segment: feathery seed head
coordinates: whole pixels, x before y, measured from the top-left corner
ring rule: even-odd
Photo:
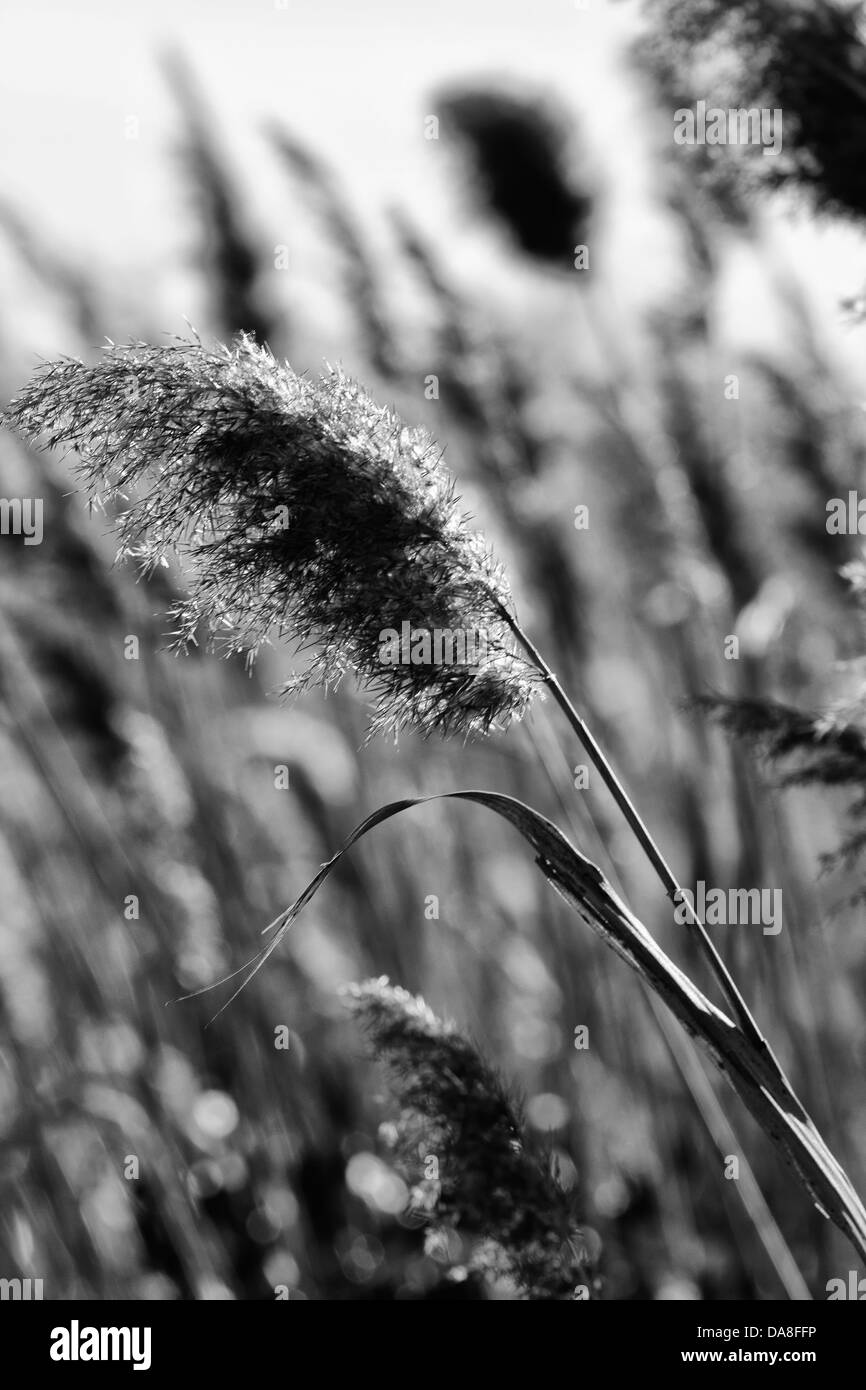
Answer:
[[[317,381],[301,377],[243,334],[231,346],[209,351],[196,339],[162,346],[109,344],[95,366],[68,359],[46,364],[12,402],[3,421],[32,441],[75,449],[90,496],[101,503],[121,497],[129,503],[116,520],[122,556],[136,557],[147,570],[172,553],[189,569],[188,596],[176,611],[176,645],[191,643],[201,621],[232,650],[254,651],[271,636],[287,637],[314,652],[309,668],[289,688],[335,684],[351,670],[375,697],[374,731],[414,724],[424,732],[485,732],[523,713],[535,689],[532,670],[518,653],[503,611],[511,604],[507,581],[480,534],[469,531],[437,445],[425,430],[408,428],[393,411],[374,402],[361,386],[334,369]],[[431,659],[424,644],[438,632],[464,635],[455,659]],[[386,633],[409,632],[401,657],[387,648]]]
[[[509,1278],[531,1298],[569,1298],[577,1283],[588,1283],[591,1277],[571,1199],[555,1182],[549,1162],[526,1141],[519,1109],[499,1078],[473,1044],[451,1024],[438,1018],[424,1001],[382,978],[344,987],[343,999],[367,1032],[375,1055],[387,1066],[401,1109],[397,1130],[397,1155],[412,1182],[420,1153],[441,1154],[441,1168],[437,1180],[421,1179],[412,1188],[413,1209],[426,1216],[430,1235],[449,1229],[484,1237],[469,1265],[495,1278]]]

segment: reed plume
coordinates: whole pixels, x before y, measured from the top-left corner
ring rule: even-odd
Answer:
[[[424,429],[411,429],[337,369],[315,381],[297,374],[243,334],[231,346],[209,351],[196,339],[162,346],[109,344],[95,366],[67,359],[45,365],[10,405],[4,421],[33,442],[76,449],[87,492],[100,503],[126,499],[116,523],[122,556],[134,556],[146,571],[177,556],[189,571],[189,593],[174,609],[174,643],[182,648],[195,641],[202,621],[226,650],[252,654],[270,637],[288,638],[313,652],[307,668],[286,687],[293,691],[315,684],[334,686],[351,670],[373,696],[372,730],[397,730],[410,723],[424,733],[485,732],[523,714],[537,685],[504,617],[511,603],[506,577],[481,535],[468,528],[438,446]],[[462,633],[470,637],[454,661],[383,659],[383,633],[401,631],[407,622],[411,634]]]

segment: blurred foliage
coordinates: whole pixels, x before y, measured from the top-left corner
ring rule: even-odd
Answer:
[[[618,961],[569,916],[508,830],[441,801],[383,828],[343,860],[282,951],[210,1028],[219,994],[164,1005],[233,971],[259,946],[259,933],[368,810],[390,798],[478,785],[512,793],[549,812],[624,891],[670,953],[708,989],[700,964],[600,789],[574,790],[576,753],[546,702],[507,736],[465,745],[406,737],[361,748],[368,710],[349,689],[284,707],[267,696],[287,678],[291,654],[266,650],[251,677],[236,659],[168,655],[160,621],[181,580],[164,569],[137,583],[72,489],[69,461],[30,453],[7,433],[0,438],[1,493],[44,498],[44,543],[4,536],[0,550],[0,873],[0,1275],[43,1277],[47,1298],[191,1299],[515,1297],[514,1287],[480,1275],[454,1280],[479,1232],[461,1228],[431,1247],[405,1206],[393,1141],[405,1115],[336,995],[344,981],[385,974],[454,1018],[525,1098],[526,1129],[546,1142],[603,1299],[777,1298],[785,1292],[763,1211],[722,1177],[727,1143],[720,1101],[812,1293],[850,1267],[850,1251],[773,1159],[748,1116],[708,1078]],[[862,638],[840,567],[857,558],[858,537],[827,537],[824,503],[863,481],[863,414],[799,272],[782,268],[751,188],[737,177],[694,182],[694,163],[675,154],[648,47],[617,70],[624,90],[646,82],[642,178],[628,187],[604,170],[616,151],[577,130],[599,176],[590,188],[574,142],[556,143],[544,103],[479,86],[453,95],[474,133],[478,202],[512,232],[510,246],[490,228],[483,278],[466,271],[462,224],[432,230],[405,208],[373,217],[290,131],[270,129],[273,181],[252,207],[227,175],[221,141],[180,65],[172,66],[198,221],[190,228],[212,334],[257,328],[300,370],[318,371],[322,342],[411,421],[430,426],[508,569],[524,622],[596,727],[684,883],[782,887],[785,928],[772,939],[751,928],[715,928],[719,946],[806,1105],[862,1192],[865,1182],[866,949],[860,907],[835,907],[858,883],[846,866],[819,883],[819,856],[838,843],[837,812],[821,786],[768,794],[747,745],[727,741],[690,699],[711,694],[812,710],[827,702],[836,661],[858,656]],[[110,330],[116,294],[81,253],[81,271],[28,231],[25,213],[3,212],[0,275],[30,275],[37,326],[0,320],[4,401],[27,379],[34,331],[42,353],[92,352],[94,314]],[[289,292],[253,229],[274,203],[302,246]],[[565,275],[550,265],[583,216],[591,218],[592,269]],[[825,162],[813,182],[820,204],[854,206]],[[734,308],[735,267],[746,264],[762,295],[740,295],[760,334]],[[637,275],[624,229],[666,249]],[[819,68],[842,60],[814,25],[808,44]],[[438,179],[443,169],[433,142],[418,152]],[[865,143],[852,121],[838,152]],[[659,33],[673,34],[672,6],[660,7]],[[150,307],[142,293],[140,336],[151,337]],[[739,635],[740,660],[725,661],[724,641]],[[576,507],[589,507],[589,529],[575,529]]]
[[[748,174],[762,176],[775,185],[792,184],[807,191],[816,207],[861,218],[866,214],[866,197],[862,177],[862,153],[866,139],[866,51],[860,0],[674,0],[652,0],[653,38],[650,51],[663,89],[671,95],[690,93],[687,101],[675,101],[678,106],[711,93],[710,105],[728,108],[766,108],[782,112],[784,138],[779,157],[766,161],[756,149],[742,152],[752,156]],[[707,171],[706,148],[697,154]],[[721,178],[730,178],[731,161]]]

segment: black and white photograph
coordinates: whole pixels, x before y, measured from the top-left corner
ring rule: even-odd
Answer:
[[[5,0],[0,29],[0,1323],[27,1374],[92,1376],[96,1362],[161,1378],[182,1366],[246,1370],[313,1322],[291,1303],[534,1301],[629,1305],[572,1310],[579,1363],[661,1373],[691,1363],[810,1364],[830,1381],[856,1314],[786,1306],[866,1301],[866,6],[845,0],[449,0],[429,6],[386,0],[67,0]],[[270,1303],[261,1315],[191,1313],[188,1302]],[[168,1351],[195,1326],[203,1362]]]

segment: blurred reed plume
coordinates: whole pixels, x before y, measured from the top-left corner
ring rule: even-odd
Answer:
[[[339,179],[315,151],[300,142],[288,131],[273,123],[267,127],[266,134],[280,162],[286,167],[293,182],[299,188],[321,227],[321,233],[333,247],[339,267],[343,301],[351,306],[362,335],[371,370],[385,381],[400,376],[402,366],[388,312],[383,301],[381,277],[377,263],[366,244],[358,223],[357,212],[343,190]]]
[[[576,187],[569,164],[570,123],[549,101],[492,89],[464,88],[441,93],[436,102],[446,133],[461,146],[474,170],[477,196],[497,220],[506,227],[522,251],[543,264],[568,270],[573,263],[574,245],[586,239],[593,200],[583,188]]]
[[[750,172],[775,185],[790,184],[805,190],[820,208],[860,217],[866,216],[866,203],[862,175],[862,155],[866,139],[866,56],[860,0],[793,0],[666,0],[646,6],[652,36],[649,50],[665,92],[679,104],[689,86],[699,95],[712,90],[715,106],[762,107],[783,111],[785,146],[776,160],[752,159]]]
[[[810,786],[844,790],[853,796],[847,809],[847,830],[839,846],[819,856],[823,871],[855,868],[866,852],[866,727],[862,697],[853,708],[833,708],[811,713],[767,699],[726,699],[719,697],[703,697],[701,704],[730,735],[750,745],[766,763],[780,768],[779,787],[787,788]],[[866,887],[860,887],[846,899],[851,907],[866,900]]]
[[[272,633],[316,649],[307,669],[291,684],[294,691],[313,684],[336,685],[349,669],[357,673],[375,699],[373,730],[398,730],[408,722],[424,731],[475,733],[522,715],[533,693],[533,681],[504,617],[510,598],[504,574],[480,534],[468,531],[438,446],[424,429],[408,429],[393,412],[374,403],[361,387],[337,371],[314,382],[298,375],[242,334],[231,349],[208,352],[197,340],[158,347],[109,345],[95,367],[69,360],[46,365],[10,405],[5,421],[31,441],[76,448],[90,494],[102,503],[135,493],[117,520],[122,552],[150,570],[175,554],[193,566],[189,598],[174,608],[177,645],[191,644],[202,621],[231,649],[253,653]],[[463,633],[462,661],[393,660],[394,650],[383,653],[383,632],[399,633],[408,622],[411,634]]]
[[[184,126],[179,155],[188,179],[202,246],[196,260],[204,259],[208,286],[214,292],[216,316],[222,334],[248,333],[261,343],[271,343],[280,326],[267,307],[259,286],[262,267],[261,250],[248,226],[242,203],[213,134],[213,118],[199,92],[194,73],[181,54],[172,50],[163,56],[163,70],[183,116]]]
[[[425,1220],[429,1241],[448,1246],[449,1231],[473,1242],[467,1267],[493,1280],[509,1280],[531,1299],[573,1298],[576,1286],[589,1298],[590,1276],[575,1217],[573,1197],[556,1182],[549,1153],[535,1151],[526,1137],[517,1105],[491,1067],[454,1025],[440,1020],[423,1000],[390,985],[385,977],[345,987],[342,995],[368,1035],[375,1055],[388,1067],[392,1093],[402,1108],[394,1140],[395,1155],[412,1181],[412,1207]]]

